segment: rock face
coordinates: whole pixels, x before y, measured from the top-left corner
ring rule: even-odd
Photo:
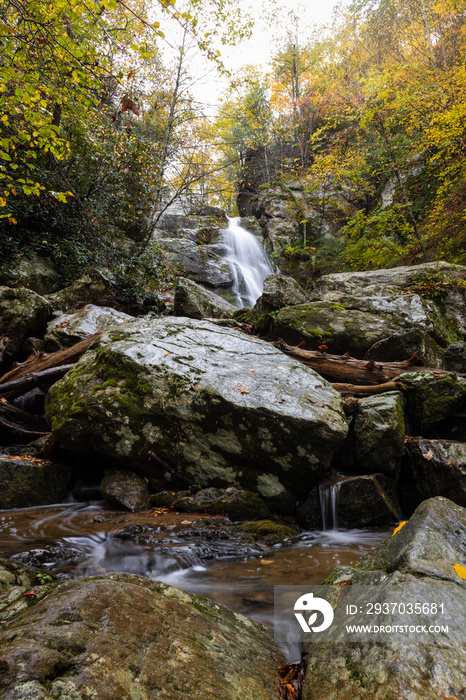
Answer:
[[[20,596],[30,588],[32,576],[7,563],[0,571],[0,578],[9,584],[2,601],[9,596],[20,600],[20,606],[11,605],[1,612],[4,623],[0,639],[2,666],[0,693],[4,700],[65,698],[111,700],[118,697],[142,700],[185,698],[189,700],[280,700],[275,673],[283,658],[265,627],[219,605],[158,582],[129,574],[111,574],[90,579],[68,581],[57,585],[35,586],[36,596],[30,603]]]
[[[198,245],[193,241],[186,238],[180,239],[176,238],[164,239],[157,241],[166,252],[166,261],[172,267],[180,269],[197,282],[213,288],[227,288],[233,285],[233,275],[228,265],[224,263],[219,255],[214,251],[210,245]]]
[[[133,317],[129,315],[108,307],[97,306],[93,304],[88,304],[74,313],[63,314],[50,321],[47,326],[47,332],[45,339],[49,348],[55,350],[61,347],[68,347],[92,335],[109,327],[123,323],[132,321]]]
[[[45,330],[46,324],[52,313],[52,309],[48,301],[43,297],[28,289],[23,288],[15,289],[7,287],[0,287],[0,337],[8,337],[7,353],[14,356],[19,352],[24,341],[30,336],[41,336]]]
[[[62,445],[82,453],[102,453],[130,468],[135,463],[149,477],[153,489],[165,489],[171,477],[168,465],[202,486],[228,486],[236,482],[248,490],[269,496],[271,488],[278,495],[283,486],[291,490],[310,488],[328,468],[332,455],[348,431],[340,396],[325,380],[308,368],[282,354],[271,345],[235,330],[207,321],[159,318],[139,320],[105,332],[69,373],[49,391],[46,410],[55,435]]]
[[[433,372],[419,371],[400,375],[397,379],[403,386],[403,391],[406,401],[407,412],[414,430],[427,431],[453,413],[456,409],[463,409],[466,405],[466,379],[453,374],[437,375]]]
[[[463,697],[465,688],[466,650],[452,630],[438,635],[434,642],[411,641],[401,634],[388,634],[382,643],[364,642],[316,643],[308,645],[309,659],[303,690],[303,700],[401,700],[434,700]],[[393,597],[393,586],[407,583],[414,592],[415,600],[424,601],[441,598],[452,619],[463,619],[466,602],[466,585],[454,567],[459,562],[464,561],[464,543],[466,539],[466,511],[446,499],[436,498],[422,503],[407,524],[395,535],[389,538],[357,563],[356,567],[341,567],[334,572],[328,582],[341,591],[338,581],[374,587],[373,600],[384,600],[384,594]],[[417,624],[416,616],[404,616],[404,624]]]
[[[5,457],[0,455],[0,509],[7,509],[52,504],[58,502],[64,497],[71,478],[71,472],[70,467],[40,459],[31,460],[26,457],[22,459]]]
[[[26,287],[40,295],[48,294],[58,288],[59,280],[59,276],[51,261],[33,253],[30,257],[21,259],[16,265],[0,275],[0,284],[8,286],[16,286]]]
[[[77,310],[88,304],[93,304],[107,306],[112,306],[116,303],[115,293],[109,279],[98,269],[94,268],[73,283],[68,287],[48,296],[50,302],[54,309],[60,310],[64,312],[72,312]]]
[[[237,308],[221,297],[213,292],[202,287],[191,280],[181,277],[178,278],[175,290],[174,307],[175,316],[184,316],[197,319],[208,318],[232,318]]]
[[[205,511],[216,514],[225,514],[232,520],[260,520],[268,517],[270,514],[264,502],[256,495],[246,491],[232,487],[225,489],[218,489],[212,488],[204,489],[192,496],[187,496],[175,501],[174,508],[182,512],[188,512]]]
[[[411,439],[407,442],[400,487],[403,498],[403,504],[406,511],[410,513],[424,500],[436,496],[443,496],[450,499],[459,505],[466,507],[466,444],[462,442],[455,442],[444,440]]]
[[[416,352],[418,359],[417,363],[430,368],[450,369],[453,371],[461,371],[455,366],[448,366],[447,353],[448,348],[444,350],[424,331],[414,328],[400,331],[374,344],[367,352],[364,359],[372,359],[376,361],[383,362],[399,361],[410,359]],[[459,343],[448,346],[454,348],[463,343]],[[454,356],[454,349],[451,355]]]

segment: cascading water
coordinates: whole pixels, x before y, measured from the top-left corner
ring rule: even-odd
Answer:
[[[319,485],[319,492],[322,518],[323,528],[324,531],[333,530],[338,530],[338,504],[341,481],[336,482],[324,482]]]
[[[266,253],[255,236],[240,225],[239,219],[229,219],[229,225],[220,235],[219,242],[224,248],[224,260],[231,269],[234,280],[232,290],[236,298],[237,304],[240,308],[245,306],[252,307],[262,293],[264,279],[274,271]]]

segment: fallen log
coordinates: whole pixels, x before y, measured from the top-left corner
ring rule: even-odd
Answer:
[[[385,384],[401,374],[406,372],[423,370],[434,372],[438,375],[449,374],[443,370],[416,365],[417,354],[410,359],[398,362],[379,362],[356,359],[347,354],[343,355],[331,355],[319,350],[315,351],[305,350],[296,346],[291,346],[285,343],[281,338],[272,344],[288,355],[298,360],[332,381],[344,383],[348,385],[359,385],[363,386]]]
[[[6,435],[11,442],[26,443],[50,433],[50,428],[44,419],[12,406],[5,402],[0,401],[0,434],[4,437]]]
[[[43,370],[39,372],[33,372],[21,378],[8,382],[0,383],[0,397],[11,399],[21,396],[35,387],[38,386],[45,391],[56,381],[63,376],[73,367],[75,363],[63,365]]]
[[[86,339],[79,342],[71,347],[49,354],[41,354],[33,355],[24,362],[18,365],[0,378],[0,386],[13,381],[24,378],[31,374],[40,372],[47,369],[54,368],[65,365],[74,364],[83,355],[95,338],[99,337],[100,331]]]

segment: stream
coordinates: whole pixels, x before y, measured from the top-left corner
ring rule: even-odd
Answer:
[[[351,565],[391,533],[388,529],[310,531],[302,532],[300,540],[293,544],[275,545],[264,550],[253,544],[233,540],[217,541],[200,537],[196,527],[205,522],[229,522],[220,516],[206,518],[202,515],[154,511],[134,514],[115,510],[101,501],[82,503],[75,502],[0,512],[0,554],[21,563],[41,566],[61,579],[119,571],[137,574],[160,580],[189,592],[205,596],[245,614],[260,622],[271,625],[273,620],[273,585],[314,585],[320,583],[339,565]],[[299,649],[292,646],[284,651],[290,661],[299,654]]]

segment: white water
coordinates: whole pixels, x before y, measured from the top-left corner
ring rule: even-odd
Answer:
[[[263,291],[263,283],[266,277],[274,271],[266,253],[255,236],[240,225],[238,219],[229,219],[229,227],[220,233],[219,242],[225,249],[224,260],[231,269],[234,279],[232,290],[235,296],[238,307],[252,307]]]
[[[324,531],[338,531],[338,502],[341,482],[324,482],[319,485],[319,491],[323,528]]]

